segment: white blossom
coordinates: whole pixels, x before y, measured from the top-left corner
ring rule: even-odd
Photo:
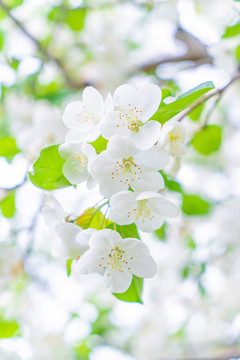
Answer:
[[[156,272],[156,264],[151,256],[150,256],[148,248],[140,241],[138,239],[130,238],[123,239],[117,232],[109,229],[105,229],[99,231],[92,235],[89,242],[90,248],[80,258],[76,267],[76,270],[83,274],[96,273],[102,275],[107,286],[111,292],[120,293],[125,292],[129,287],[131,283],[133,274],[139,277],[147,278],[154,276]]]
[[[63,208],[54,196],[48,195],[45,203],[42,209],[42,214],[46,223],[52,232],[53,236],[52,252],[54,256],[67,258],[76,259],[84,253],[89,247],[88,241],[89,241],[90,236],[97,230],[93,229],[88,229],[84,230],[79,226],[74,223],[65,220]]]
[[[84,89],[82,96],[82,101],[75,101],[67,105],[64,112],[63,117],[63,121],[66,126],[72,130],[66,135],[66,141],[84,141],[91,142],[96,140],[100,136],[99,127],[99,122],[103,119],[106,108],[111,111],[113,107],[110,94],[106,99],[105,103],[100,93],[93,87],[89,86]]]
[[[99,181],[100,190],[103,196],[109,197],[120,191],[126,190],[130,187],[135,191],[157,191],[165,186],[162,176],[158,171],[166,166],[169,161],[169,156],[157,146],[153,146],[152,148],[145,150],[138,150],[132,140],[115,135],[108,141],[107,149],[100,154],[90,165],[90,171],[93,177]]]
[[[153,120],[148,121],[154,114],[157,110],[161,101],[161,91],[158,86],[153,84],[145,85],[142,89],[138,90],[132,86],[127,84],[124,84],[117,88],[114,95],[115,111],[109,112],[100,125],[100,130],[103,137],[108,139],[115,134],[128,137],[133,140],[138,148],[145,149],[149,148],[155,144],[159,138],[161,126],[159,122]]]
[[[89,160],[93,160],[96,156],[96,152],[94,148],[90,144],[82,143],[67,142],[59,146],[59,152],[60,156],[66,160],[63,165],[62,169],[64,176],[68,179],[70,183],[74,184],[78,184],[87,180],[91,181],[91,175],[89,174],[88,167]]]
[[[178,207],[158,193],[150,192],[139,192],[123,191],[112,196],[110,200],[111,211],[109,216],[111,220],[115,222],[120,225],[127,225],[135,222],[138,227],[143,231],[150,232],[155,230],[161,227],[164,221],[165,217],[175,218],[178,214]]]
[[[186,138],[186,132],[185,128],[182,124],[177,121],[167,121],[162,127],[161,131],[159,144],[166,152],[175,157],[182,156],[185,154],[185,147],[184,143]]]

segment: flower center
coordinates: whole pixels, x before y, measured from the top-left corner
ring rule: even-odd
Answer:
[[[109,256],[109,259],[107,265],[108,265],[113,269],[111,270],[115,271],[119,270],[118,271],[122,272],[124,271],[123,266],[122,266],[124,262],[127,262],[123,258],[124,253],[126,252],[118,248],[120,247],[116,247],[112,249],[111,250],[108,256]]]
[[[131,211],[128,213],[128,217],[130,217],[131,212],[135,211],[135,216],[134,220],[136,223],[137,219],[141,218],[142,223],[146,220],[144,219],[153,220],[155,216],[151,214],[151,211],[148,206],[148,199],[143,199],[145,200],[139,200],[136,208],[135,208]]]
[[[81,115],[81,121],[84,123],[90,123],[94,125],[96,125],[99,121],[98,117],[97,117],[95,112],[94,109],[88,106],[84,105],[83,107],[83,111]]]
[[[170,132],[169,133],[170,141],[173,142],[177,142],[179,140],[179,136],[175,134],[175,135]]]
[[[124,117],[127,121],[127,124],[122,124],[127,126],[129,130],[137,132],[139,131],[139,127],[143,125],[143,122],[138,118],[141,116],[142,110],[138,110],[136,106],[134,107],[130,104],[129,103],[127,109],[124,109],[123,112],[125,116]],[[123,120],[123,116],[122,115],[121,112],[119,116],[121,120]]]
[[[88,158],[84,154],[80,154],[76,152],[74,152],[73,159],[71,163],[74,167],[75,170],[79,172],[83,172],[85,169],[88,162]]]

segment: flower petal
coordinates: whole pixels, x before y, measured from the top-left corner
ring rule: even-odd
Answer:
[[[158,140],[160,135],[161,127],[160,123],[156,121],[148,121],[142,126],[140,126],[138,132],[131,132],[131,138],[139,149],[143,149],[144,150],[149,148],[153,146]]]
[[[100,230],[94,234],[92,236],[89,241],[90,248],[96,252],[102,254],[109,251],[109,248],[115,247],[122,239],[119,233],[113,230],[109,229],[102,229],[104,230]]]
[[[161,92],[160,88],[156,85],[152,84],[148,84],[141,89],[139,91],[139,95],[141,103],[143,104],[141,109],[142,111],[141,117],[143,122],[144,122],[150,119],[154,114],[157,110],[160,104],[161,100]]]
[[[134,156],[134,160],[136,160],[137,164],[140,165],[146,165],[156,170],[158,170],[162,169],[167,166],[170,160],[170,158],[168,154],[157,146],[154,146],[144,151],[139,151],[137,155]]]
[[[119,271],[120,270],[115,271],[108,269],[107,270],[104,274],[104,280],[109,290],[114,293],[122,293],[124,292],[130,287],[132,279],[132,274],[126,270],[123,270],[123,272]]]
[[[156,274],[157,270],[157,266],[155,262],[151,256],[150,255],[145,257],[139,258],[134,258],[130,263],[131,270],[133,274],[139,277],[148,278],[152,277]]]
[[[77,263],[75,268],[77,272],[84,274],[97,273],[98,273],[101,275],[105,274],[104,273],[104,269],[103,268],[99,266],[99,264],[101,261],[100,255],[94,251],[93,251],[90,249],[89,249],[81,256]]]
[[[103,99],[101,95],[94,87],[90,86],[89,86],[85,88],[82,95],[83,103],[95,109],[96,113],[102,116],[104,112],[104,103]]]

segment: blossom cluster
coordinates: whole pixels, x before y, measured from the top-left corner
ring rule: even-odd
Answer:
[[[63,116],[63,122],[70,129],[66,136],[66,141],[59,146],[59,154],[65,160],[62,171],[69,182],[74,185],[87,181],[89,190],[98,185],[101,194],[106,198],[109,211],[109,223],[113,224],[112,228],[107,228],[99,230],[91,229],[84,230],[73,222],[65,221],[63,211],[59,203],[52,197],[44,207],[43,212],[48,223],[58,235],[58,255],[77,260],[74,268],[81,273],[98,273],[103,276],[108,287],[112,292],[121,293],[127,290],[131,283],[133,275],[144,278],[153,276],[156,272],[156,265],[145,244],[135,238],[122,238],[116,230],[116,225],[129,225],[135,223],[138,229],[147,232],[151,232],[160,228],[166,217],[173,218],[178,215],[178,207],[159,193],[164,187],[164,181],[160,171],[168,165],[171,157],[183,156],[185,149],[184,143],[186,134],[183,125],[176,121],[169,121],[162,126],[159,121],[153,119],[158,109],[161,101],[161,90],[157,85],[149,84],[140,89],[135,89],[132,85],[125,84],[116,89],[114,95],[108,94],[105,100],[97,90],[90,86],[83,91],[82,100],[73,102],[66,106]],[[106,149],[97,154],[93,144],[100,136],[108,141]]]

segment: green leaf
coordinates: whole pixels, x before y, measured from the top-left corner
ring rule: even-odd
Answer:
[[[203,103],[199,105],[191,111],[190,111],[188,115],[191,120],[194,121],[199,121],[201,115],[204,107],[204,104]]]
[[[217,125],[208,125],[193,136],[191,143],[197,152],[198,152],[203,155],[208,155],[216,151],[220,148],[222,140],[222,128]]]
[[[96,208],[92,207],[85,210],[82,215],[79,216],[75,221],[75,223],[83,229],[92,228],[98,230],[108,227],[109,229],[113,224],[110,220],[106,219],[102,212],[101,213],[100,208]]]
[[[106,150],[107,146],[108,140],[104,139],[101,135],[98,139],[91,143],[90,143],[94,148],[98,154],[105,150]]]
[[[235,50],[235,53],[236,59],[238,62],[239,64],[240,62],[240,45],[238,45]]]
[[[237,22],[237,23],[231,26],[226,27],[225,31],[222,36],[222,38],[226,38],[233,37],[239,35],[240,35],[240,22]]]
[[[193,238],[189,235],[189,236],[186,237],[185,242],[186,247],[192,250],[194,250],[196,248],[196,244]]]
[[[130,286],[126,292],[122,293],[114,293],[112,294],[120,300],[128,302],[137,302],[142,304],[142,297],[141,297],[143,286],[143,279],[135,276],[134,275]]]
[[[5,37],[5,33],[1,30],[0,31],[0,51],[3,49]]]
[[[14,336],[17,336],[17,332],[18,334],[20,330],[19,325],[16,321],[12,320],[5,320],[4,318],[0,317],[0,338],[10,338]]]
[[[176,100],[166,106],[164,103],[161,103],[159,108],[156,113],[155,113],[151,119],[156,120],[162,123],[166,123],[165,122],[181,112],[186,109],[200,99],[201,97],[214,88],[214,84],[211,82],[205,82],[196,87],[180,96]]]
[[[181,193],[183,192],[182,185],[181,187],[180,183],[174,180],[173,180],[166,175],[163,171],[159,171],[163,177],[165,185],[169,190]]]
[[[0,208],[3,215],[4,216],[7,218],[10,218],[14,216],[16,208],[15,207],[15,191],[10,191],[7,196],[0,202]]]
[[[154,231],[154,233],[157,237],[158,239],[162,241],[166,241],[166,224],[164,223],[160,228]]]
[[[139,234],[137,228],[135,224],[131,224],[129,225],[125,225],[119,226],[121,225],[116,225],[116,230],[122,237],[123,238],[135,238],[140,239]]]
[[[32,183],[36,186],[46,190],[53,190],[66,187],[71,185],[67,179],[64,176],[62,172],[62,168],[64,161],[60,156],[58,150],[59,145],[54,145],[45,148],[41,151],[39,157],[33,165],[33,172],[29,172],[29,177]]]
[[[84,27],[85,18],[87,13],[86,9],[84,8],[76,8],[69,10],[69,11],[66,18],[66,22],[67,24],[72,30],[77,31],[81,31]]]
[[[15,139],[12,138],[8,136],[0,138],[0,156],[6,157],[10,162],[16,154],[20,152],[20,151],[17,146],[16,143]]]
[[[203,199],[197,195],[185,195],[187,194],[183,195],[182,210],[186,215],[208,215],[211,210],[211,204],[207,201]]]
[[[70,276],[71,272],[71,267],[73,260],[74,259],[69,259],[66,261],[66,265],[67,275]]]

